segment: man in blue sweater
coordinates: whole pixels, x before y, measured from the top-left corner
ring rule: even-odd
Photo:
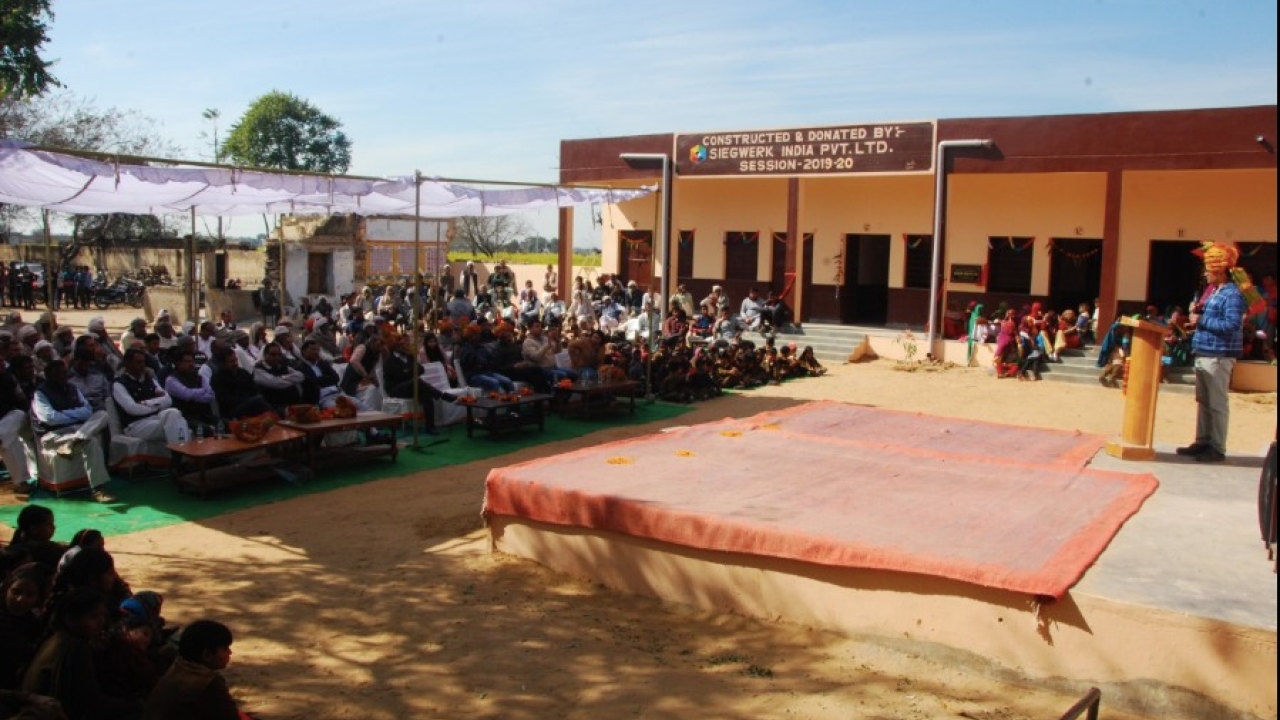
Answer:
[[[1228,274],[1238,260],[1239,252],[1235,247],[1214,242],[1200,251],[1204,261],[1206,286],[1189,314],[1189,324],[1193,329],[1192,348],[1195,359],[1196,398],[1198,407],[1195,440],[1191,445],[1177,449],[1177,454],[1194,457],[1198,462],[1221,462],[1225,459],[1229,414],[1229,386],[1235,361],[1242,356],[1244,318],[1247,305],[1241,290]]]

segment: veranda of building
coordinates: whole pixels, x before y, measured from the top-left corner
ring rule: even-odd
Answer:
[[[1015,308],[1037,302],[1058,310],[1098,301],[1100,327],[1107,328],[1118,313],[1139,312],[1148,305],[1186,307],[1199,285],[1199,259],[1191,253],[1204,239],[1238,243],[1244,264],[1256,281],[1276,270],[1276,106],[1082,115],[959,119],[741,131],[661,134],[561,141],[561,182],[629,187],[660,182],[660,170],[633,169],[619,157],[623,153],[666,153],[672,157],[670,270],[661,266],[661,248],[655,249],[661,195],[599,209],[604,269],[644,283],[684,284],[696,299],[719,283],[737,304],[751,286],[784,290],[800,321],[923,328],[927,320],[932,272],[936,150],[940,141],[990,140],[990,148],[958,148],[946,153],[946,199],[939,268],[939,312],[979,300],[989,311],[1004,302]],[[561,211],[561,239],[572,236],[572,210]]]

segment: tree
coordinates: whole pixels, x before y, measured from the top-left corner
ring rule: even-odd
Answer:
[[[5,0],[0,6],[0,98],[24,99],[40,95],[49,88],[61,86],[49,71],[53,63],[42,59],[39,55],[39,50],[47,41],[48,22],[53,18],[50,0]]]
[[[456,250],[482,254],[491,257],[500,252],[519,247],[519,241],[529,233],[529,227],[521,217],[511,215],[496,216],[468,217],[458,218],[455,222],[455,235],[451,247]]]
[[[351,142],[342,131],[342,124],[306,101],[288,93],[272,91],[254,101],[239,121],[233,126],[223,142],[221,155],[236,164],[253,167],[343,174],[349,166],[351,157]]]
[[[114,108],[100,109],[91,102],[68,93],[59,93],[26,100],[0,97],[0,138],[22,140],[46,147],[133,155],[174,156],[180,151],[176,145],[161,136],[156,129],[156,121],[137,112]]]
[[[532,235],[524,239],[521,245],[521,251],[529,253],[540,253],[555,252],[558,245],[558,240],[554,238],[549,239],[539,235]]]
[[[176,156],[178,147],[157,133],[155,121],[134,111],[124,111],[114,108],[102,110],[85,100],[63,92],[22,101],[11,97],[0,98],[0,138],[24,140],[44,147],[117,153],[125,155]],[[117,214],[75,216],[72,221],[72,242],[63,248],[64,257],[70,258],[85,244],[104,246],[123,241],[150,240],[176,237],[176,232],[156,216]],[[0,205],[0,236],[5,236],[14,226],[34,224],[38,219],[30,209]]]

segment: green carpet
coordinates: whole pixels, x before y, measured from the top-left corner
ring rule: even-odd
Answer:
[[[280,479],[269,479],[212,493],[206,500],[180,490],[170,481],[167,471],[130,480],[119,477],[108,486],[118,502],[103,504],[90,501],[84,490],[57,498],[41,488],[32,493],[30,502],[48,507],[54,512],[58,529],[55,539],[66,542],[81,528],[96,528],[109,537],[222,515],[236,510],[382,479],[490,458],[540,444],[576,438],[605,428],[641,424],[678,417],[692,409],[688,406],[637,402],[635,415],[617,414],[607,419],[588,421],[549,416],[544,433],[528,427],[492,439],[483,432],[470,439],[461,424],[441,429],[441,437],[419,435],[422,445],[446,437],[449,441],[433,445],[420,452],[402,447],[395,464],[383,457],[375,459],[366,466],[318,472],[315,479],[299,484]],[[0,521],[14,528],[22,505],[0,506]]]

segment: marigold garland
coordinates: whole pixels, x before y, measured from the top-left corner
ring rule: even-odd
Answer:
[[[688,450],[677,450],[675,454],[678,457],[682,457],[686,458],[691,457],[695,457],[696,453],[692,451]]]
[[[742,431],[732,430],[725,430],[720,433],[722,436],[730,438],[736,438],[742,435]]]
[[[630,465],[635,463],[634,459],[629,457],[613,457],[608,459],[606,463],[613,465]]]

